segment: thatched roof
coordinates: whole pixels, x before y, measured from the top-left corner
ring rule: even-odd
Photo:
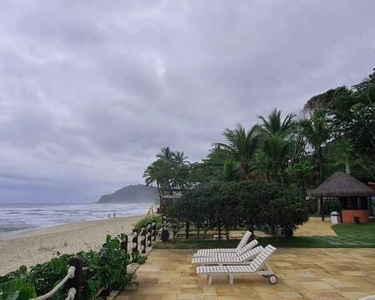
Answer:
[[[345,173],[341,172],[336,172],[318,187],[312,191],[311,195],[317,197],[336,197],[357,196],[366,197],[371,196],[375,196],[375,190],[366,185],[355,178]]]

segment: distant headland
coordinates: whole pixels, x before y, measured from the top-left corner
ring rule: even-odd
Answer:
[[[158,193],[155,187],[148,186],[141,184],[136,185],[130,185],[120,189],[111,194],[101,196],[98,202],[102,204],[109,203],[129,203],[146,202],[153,203],[157,201],[158,197]]]

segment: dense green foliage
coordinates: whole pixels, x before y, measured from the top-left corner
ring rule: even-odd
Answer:
[[[216,228],[225,230],[228,239],[228,230],[238,227],[247,228],[252,231],[257,227],[267,227],[273,235],[277,235],[277,228],[282,227],[285,231],[286,236],[292,236],[294,229],[308,220],[308,209],[303,196],[300,192],[281,188],[275,183],[262,180],[249,180],[251,181],[231,182],[227,182],[202,184],[185,193],[183,197],[169,208],[168,212],[168,216],[178,222],[189,222],[193,223],[198,232],[198,240],[200,236],[200,231],[206,232],[207,230]]]
[[[350,88],[344,86],[331,89],[308,100],[300,115],[286,114],[284,118],[280,110],[274,109],[267,117],[259,116],[260,122],[248,130],[239,124],[235,129],[225,129],[223,133],[223,141],[213,143],[208,155],[201,162],[191,163],[186,161],[183,152],[172,152],[168,147],[161,149],[156,161],[147,168],[144,175],[147,184],[156,183],[160,190],[170,191],[175,188],[185,191],[190,190],[184,199],[185,203],[189,201],[186,197],[194,198],[194,204],[203,212],[196,212],[188,217],[188,212],[179,217],[181,222],[174,222],[176,230],[183,221],[190,220],[201,230],[205,231],[214,224],[219,230],[231,227],[232,215],[238,215],[237,209],[242,212],[249,228],[259,223],[259,216],[251,213],[258,210],[257,203],[250,200],[237,206],[233,204],[233,199],[228,182],[239,182],[259,179],[270,182],[276,182],[283,189],[299,190],[304,196],[311,189],[319,185],[336,171],[346,171],[364,182],[375,181],[375,71],[371,75],[358,84]],[[298,209],[292,198],[284,203],[281,200],[273,206],[285,207],[284,211],[276,213],[274,218],[281,227],[284,222],[280,217],[285,216],[293,218],[293,211]],[[323,216],[338,208],[337,204],[321,199],[319,214]],[[207,205],[214,207],[218,215],[225,214],[229,219],[210,217],[210,225],[207,225],[207,214],[204,210]],[[219,197],[205,190],[210,184],[228,187]],[[264,199],[253,191],[260,203]],[[175,206],[169,213],[173,214],[178,213]],[[317,206],[311,205],[314,214]],[[286,203],[292,210],[288,212]],[[289,231],[294,228],[283,228]]]
[[[375,72],[352,88],[342,87],[331,89],[308,100],[299,117],[288,113],[283,119],[281,112],[276,109],[271,112],[268,117],[259,116],[260,123],[249,129],[239,125],[234,129],[226,129],[223,133],[224,141],[214,143],[206,158],[196,163],[189,163],[182,152],[172,152],[168,147],[161,149],[156,161],[147,168],[144,175],[147,184],[156,183],[161,190],[170,190],[174,188],[185,190],[202,183],[212,182],[248,180],[258,178],[278,182],[283,185],[301,189],[303,193],[309,188],[314,188],[337,170],[345,171],[364,181],[375,180]]]
[[[316,236],[307,237],[303,236],[297,236],[290,239],[281,239],[273,237],[265,237],[261,236],[257,237],[259,244],[264,246],[271,244],[278,247],[314,248],[375,248],[375,221],[367,224],[337,224],[332,227],[337,235],[328,237]],[[179,240],[174,243],[160,243],[155,246],[155,248],[162,249],[205,249],[212,248],[235,248],[240,241],[235,239],[225,240],[206,240],[186,239],[184,240]]]
[[[123,235],[116,237],[107,236],[106,241],[102,249],[98,251],[82,252],[72,255],[63,255],[48,262],[31,267],[29,273],[24,265],[19,269],[4,276],[0,277],[0,300],[26,300],[45,294],[51,290],[60,280],[66,276],[70,259],[74,257],[78,257],[86,268],[83,272],[82,287],[82,299],[95,299],[98,292],[103,288],[117,289],[130,282],[131,278],[126,272],[126,267],[131,263],[136,262],[140,263],[144,262],[144,258],[137,254],[127,254],[120,248]],[[66,298],[68,288],[66,284],[52,299],[59,300]]]
[[[162,191],[170,193],[175,189],[183,190],[187,188],[189,184],[189,180],[188,179],[191,166],[186,161],[187,157],[185,156],[183,152],[175,151],[177,152],[173,152],[168,148],[170,147],[166,147],[161,149],[160,153],[156,154],[157,160],[147,167],[145,171],[143,176],[145,179],[146,185],[156,184],[160,195]]]
[[[158,231],[161,228],[162,224],[162,216],[160,215],[156,216],[154,216],[156,217],[151,219],[149,218],[145,218],[140,220],[136,223],[133,225],[135,229],[139,230],[143,227],[147,227],[147,225],[151,223],[154,219],[156,221],[157,229]]]

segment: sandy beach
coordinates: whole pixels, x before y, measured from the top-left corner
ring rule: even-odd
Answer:
[[[107,234],[114,236],[121,233],[130,233],[135,223],[144,216],[136,216],[134,217],[120,217],[102,220],[89,221],[73,223],[23,232],[23,233],[8,237],[0,237],[0,275],[4,275],[8,272],[16,269],[22,265],[30,266],[47,261],[55,256],[56,250],[62,254],[75,253],[84,250],[99,249],[104,242]]]

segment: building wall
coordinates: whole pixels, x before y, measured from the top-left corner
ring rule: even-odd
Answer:
[[[367,210],[342,210],[342,222],[345,223],[355,224],[354,217],[359,217],[360,219],[360,223],[368,223],[370,222],[369,215],[369,211]]]

